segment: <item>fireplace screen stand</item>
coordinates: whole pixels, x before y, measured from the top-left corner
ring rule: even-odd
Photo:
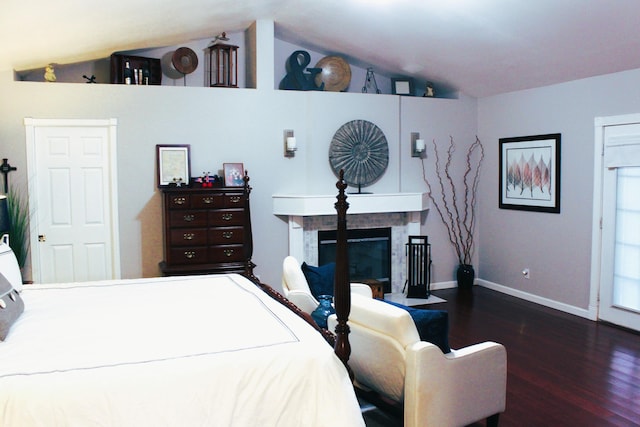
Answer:
[[[403,292],[407,289],[407,298],[428,298],[430,295],[430,280],[431,258],[431,246],[428,242],[428,236],[409,236],[409,240],[406,245],[407,269],[407,278]]]

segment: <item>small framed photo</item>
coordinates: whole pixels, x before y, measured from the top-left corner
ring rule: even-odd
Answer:
[[[413,96],[414,92],[414,83],[413,79],[407,78],[392,78],[392,94],[409,96]]]
[[[179,186],[187,186],[190,181],[190,145],[156,145],[157,153],[158,187]]]
[[[499,168],[500,172],[499,203],[499,208],[550,213],[560,213],[561,133],[507,138],[499,138]]]
[[[238,187],[244,185],[244,173],[243,163],[224,163],[223,166],[224,180],[225,186],[232,187]]]

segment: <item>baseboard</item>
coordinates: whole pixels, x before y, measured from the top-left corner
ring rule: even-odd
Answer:
[[[591,320],[596,320],[596,319],[591,312],[591,310],[578,307],[563,303],[522,291],[481,279],[477,279],[476,284],[478,285],[531,302],[536,303],[551,308],[567,313]]]
[[[591,320],[597,320],[596,311],[591,308],[585,309],[577,307],[539,296],[482,279],[475,279],[475,285],[484,287],[512,296],[531,302],[535,303],[564,312]],[[431,283],[430,290],[436,290],[456,288],[458,284],[454,281]]]

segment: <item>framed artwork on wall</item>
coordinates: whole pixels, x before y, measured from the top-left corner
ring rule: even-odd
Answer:
[[[561,133],[507,138],[499,138],[499,208],[550,213],[560,213]]]
[[[223,163],[223,169],[225,186],[232,187],[238,187],[244,185],[244,176],[245,172],[242,163]]]
[[[158,185],[160,187],[177,186],[188,185],[190,181],[190,145],[156,145],[157,155]]]

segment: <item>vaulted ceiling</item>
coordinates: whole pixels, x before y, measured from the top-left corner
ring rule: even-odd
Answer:
[[[23,70],[42,67],[48,63],[64,64],[108,57],[112,52],[175,45],[191,40],[209,38],[221,32],[243,31],[258,19],[274,20],[278,37],[302,46],[344,55],[358,63],[372,65],[388,74],[396,74],[434,81],[472,96],[480,97],[631,69],[640,68],[640,0],[294,0],[111,0],[102,2],[25,0],[0,0],[0,70]]]

